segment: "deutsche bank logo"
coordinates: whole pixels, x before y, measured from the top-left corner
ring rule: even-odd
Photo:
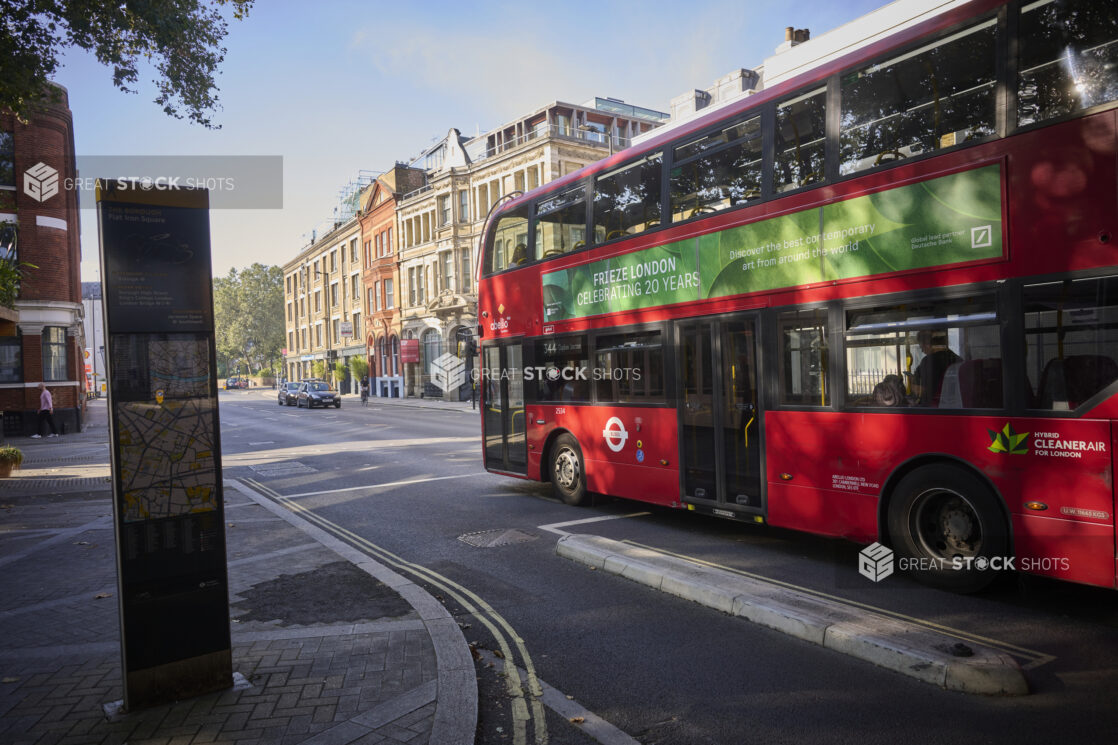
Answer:
[[[39,162],[24,172],[24,194],[42,203],[59,192],[59,178],[58,171],[42,162]]]
[[[858,569],[859,573],[874,582],[879,582],[894,573],[894,555],[891,549],[876,542],[861,551],[859,555],[859,564]]]
[[[432,380],[445,394],[457,388],[465,381],[465,361],[450,353],[446,353],[432,361]]]
[[[971,234],[972,248],[988,247],[992,246],[992,225],[985,225],[983,226],[975,227],[971,229]]]

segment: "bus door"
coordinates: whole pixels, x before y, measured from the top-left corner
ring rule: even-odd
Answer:
[[[679,400],[683,502],[711,508],[752,513],[762,513],[761,486],[760,414],[758,393],[757,316],[751,315],[696,322],[684,322],[677,325]]]
[[[518,341],[483,346],[482,378],[484,410],[485,464],[488,469],[517,473],[527,473],[526,420],[524,393],[522,346]]]

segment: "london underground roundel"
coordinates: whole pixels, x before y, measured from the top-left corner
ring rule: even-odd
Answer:
[[[624,447],[628,439],[629,435],[621,419],[615,416],[606,421],[605,428],[602,433],[608,447],[614,452],[620,452]]]

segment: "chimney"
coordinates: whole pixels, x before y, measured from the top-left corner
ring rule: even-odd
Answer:
[[[789,25],[785,30],[785,41],[774,50],[774,54],[779,54],[784,52],[801,43],[808,41],[810,38],[810,29],[797,29]]]

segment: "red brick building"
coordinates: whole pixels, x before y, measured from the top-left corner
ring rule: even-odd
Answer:
[[[26,267],[14,308],[0,310],[0,408],[3,412],[4,435],[30,435],[36,431],[39,400],[38,384],[44,381],[53,395],[56,425],[75,432],[79,427],[83,408],[82,325],[83,312],[80,275],[81,256],[78,191],[72,187],[76,176],[75,153],[71,114],[65,89],[57,87],[59,102],[43,102],[24,124],[7,112],[0,112],[0,245],[0,258],[33,265]]]
[[[396,204],[401,196],[424,185],[424,171],[399,164],[375,180],[363,193],[359,216],[363,254],[363,282],[365,290],[365,337],[369,363],[370,395],[402,398],[404,392],[403,367],[400,357],[400,287],[396,227]]]

